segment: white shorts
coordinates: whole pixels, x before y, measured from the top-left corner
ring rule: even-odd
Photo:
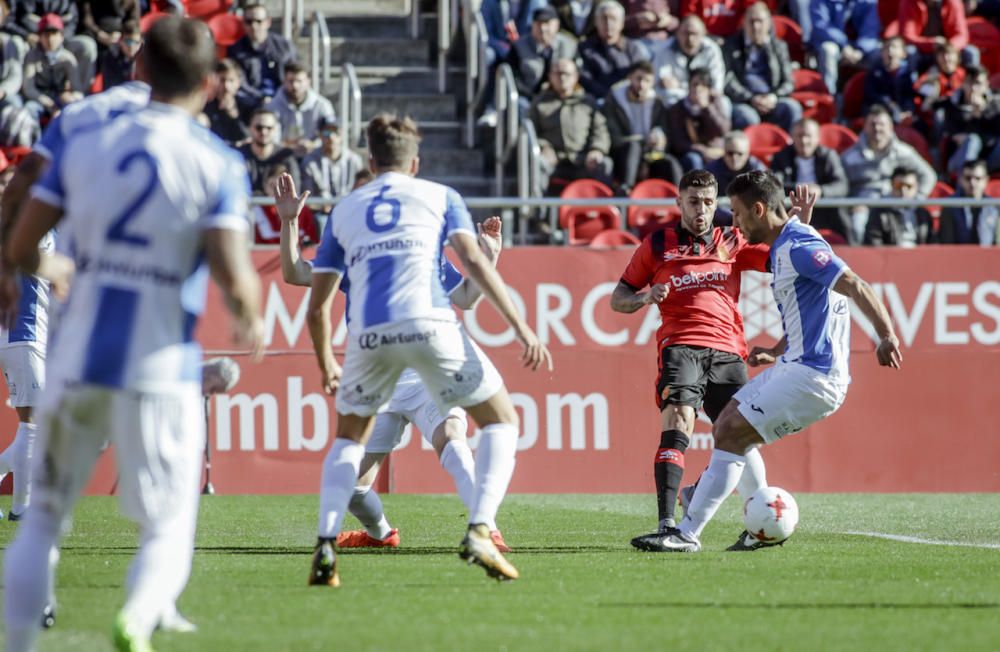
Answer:
[[[832,382],[823,374],[800,363],[782,363],[767,369],[741,388],[733,397],[739,403],[738,410],[756,430],[766,443],[772,443],[789,434],[795,433],[835,412],[842,404],[846,396],[848,385]]]
[[[59,518],[68,516],[92,472],[93,465],[109,437],[114,447],[119,478],[117,492],[124,512],[146,531],[169,528],[193,529],[196,518],[205,438],[203,403],[196,386],[189,391],[174,393],[144,393],[84,385],[66,389],[46,405],[39,417],[39,443],[42,454],[37,455],[31,509],[42,508]]]
[[[10,403],[12,407],[33,407],[37,406],[44,388],[45,368],[45,354],[34,346],[22,345],[20,346],[8,346],[0,348],[0,367],[3,371],[8,386],[10,397]]]
[[[386,407],[377,414],[372,434],[366,445],[366,452],[375,453],[389,453],[399,445],[407,424],[413,424],[420,432],[424,440],[431,444],[434,431],[449,417],[460,419],[462,431],[467,428],[467,414],[460,408],[452,408],[443,415],[422,384],[398,385]]]
[[[490,398],[502,388],[503,382],[497,370],[456,320],[430,319],[413,319],[377,326],[349,336],[341,381],[336,401],[338,413],[372,416],[388,401],[403,370],[409,367],[418,373],[429,395],[442,413],[455,406],[465,407],[478,404]]]

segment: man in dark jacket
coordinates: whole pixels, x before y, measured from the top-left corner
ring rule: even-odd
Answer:
[[[775,154],[771,162],[771,170],[782,182],[786,192],[792,192],[797,184],[808,184],[811,191],[823,198],[835,198],[847,196],[848,181],[838,153],[834,150],[820,145],[819,123],[811,119],[804,119],[795,124],[792,130],[793,143]],[[841,218],[839,210],[832,208],[816,208],[813,213],[812,225],[818,229],[830,229],[847,238],[847,226]]]
[[[559,21],[556,12],[550,7],[544,7],[535,11],[532,21],[530,34],[523,36],[514,43],[507,60],[513,72],[523,110],[527,109],[532,98],[537,95],[547,78],[552,62],[562,59],[576,59],[577,44],[571,37],[559,31]]]
[[[713,92],[711,74],[706,68],[696,68],[689,73],[687,97],[668,108],[668,144],[671,152],[680,160],[685,171],[705,168],[709,162],[724,156],[723,139],[732,127],[722,97]]]
[[[595,98],[603,99],[610,90],[611,86],[625,78],[632,66],[640,61],[649,61],[652,57],[648,50],[640,41],[627,38],[623,33],[625,21],[624,8],[615,0],[601,0],[594,11],[597,30],[594,36],[580,44],[579,55],[582,64],[580,70],[580,81],[586,91]]]
[[[937,241],[942,244],[977,244],[983,246],[1000,244],[1000,209],[994,205],[983,207],[952,207],[944,208],[941,215]],[[982,199],[985,195],[989,178],[984,161],[970,161],[963,166],[959,180],[959,188],[953,197],[964,197],[976,199]]]
[[[766,3],[760,2],[748,8],[743,18],[743,31],[727,39],[724,49],[727,71],[725,93],[733,102],[732,120],[734,128],[739,129],[765,121],[776,124],[789,131],[802,115],[801,105],[790,96],[794,86],[787,43],[773,36],[771,15]]]
[[[879,207],[872,209],[865,231],[864,245],[911,247],[926,244],[932,241],[932,220],[928,211],[922,207],[896,208]],[[893,171],[891,197],[903,199],[917,200],[919,181],[916,170],[904,167],[898,167]]]
[[[243,18],[247,34],[227,49],[227,57],[236,61],[244,71],[245,82],[239,91],[251,97],[257,107],[271,100],[281,87],[284,77],[284,66],[297,58],[294,48],[290,42],[283,37],[270,31],[271,21],[265,6],[258,4],[253,4],[246,7]]]

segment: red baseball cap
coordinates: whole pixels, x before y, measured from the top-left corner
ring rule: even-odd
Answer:
[[[64,24],[60,16],[54,13],[48,13],[43,16],[39,22],[38,29],[39,33],[47,31],[64,31]]]

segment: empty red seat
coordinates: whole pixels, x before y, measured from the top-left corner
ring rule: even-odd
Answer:
[[[194,18],[198,18],[206,21],[210,18],[218,14],[227,13],[232,3],[230,0],[185,0],[184,4],[187,16]]]
[[[599,233],[610,228],[619,228],[622,222],[620,210],[613,206],[570,206],[564,205],[559,207],[559,224],[567,233],[567,244],[587,244]],[[603,198],[613,198],[613,191],[605,184],[595,179],[578,179],[568,184],[559,196],[564,199]]]
[[[954,188],[942,181],[937,181],[931,192],[929,193],[928,198],[945,198],[953,196],[955,192]],[[942,207],[939,205],[928,205],[924,207],[930,213],[936,225],[940,217]]]
[[[615,228],[602,231],[595,236],[589,243],[589,247],[605,247],[628,246],[634,246],[640,244],[640,240],[630,232]]]
[[[661,206],[638,206],[630,205],[627,212],[628,226],[636,230],[643,236],[665,224],[675,221],[680,218],[680,209],[673,203],[665,204]],[[674,184],[660,179],[647,179],[637,184],[632,190],[629,196],[633,199],[669,199],[679,197],[679,190]]]
[[[821,75],[815,71],[802,68],[793,71],[795,85],[791,97],[800,103],[803,109],[803,117],[813,119],[822,124],[829,123],[835,118],[836,113],[835,98],[830,95]]]
[[[212,16],[207,22],[216,43],[217,53],[218,58],[224,58],[227,48],[236,43],[245,33],[243,22],[238,16],[227,13],[223,13]]]
[[[140,19],[140,30],[144,33],[157,21],[161,18],[170,14],[163,12],[157,12],[153,11],[144,15]]]
[[[859,137],[855,132],[845,126],[834,123],[829,123],[820,125],[820,143],[825,146],[836,150],[840,155],[858,141]]]
[[[791,60],[803,65],[805,62],[805,53],[803,41],[803,36],[801,27],[792,19],[786,16],[780,15],[772,15],[772,21],[775,35],[786,42]]]
[[[902,141],[912,146],[929,164],[934,165],[926,138],[915,128],[902,125],[896,125],[895,130],[896,136]]]
[[[768,123],[747,126],[743,131],[748,137],[750,145],[750,154],[762,160],[765,164],[769,164],[773,155],[788,145],[792,144],[792,139],[781,127]]]
[[[849,79],[844,87],[842,97],[842,116],[845,120],[854,121],[861,120],[864,98],[864,90],[865,72],[861,71],[856,73]]]

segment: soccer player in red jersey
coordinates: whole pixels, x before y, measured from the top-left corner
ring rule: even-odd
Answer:
[[[768,271],[769,247],[748,244],[736,228],[713,226],[719,186],[714,176],[705,170],[692,170],[680,180],[681,221],[650,234],[637,249],[611,298],[612,310],[629,314],[653,303],[659,304],[662,323],[657,333],[658,367],[656,398],[661,414],[661,435],[653,465],[658,504],[659,532],[634,538],[631,545],[643,550],[658,551],[659,533],[675,526],[674,511],[684,467],[684,457],[699,406],[713,422],[738,389],[749,381],[745,362],[747,351],[742,318],[738,306],[742,271]],[[747,454],[748,461],[739,487],[741,494],[766,485],[764,463],[755,448]],[[811,204],[805,205],[794,192],[793,199],[803,220],[808,222]]]

